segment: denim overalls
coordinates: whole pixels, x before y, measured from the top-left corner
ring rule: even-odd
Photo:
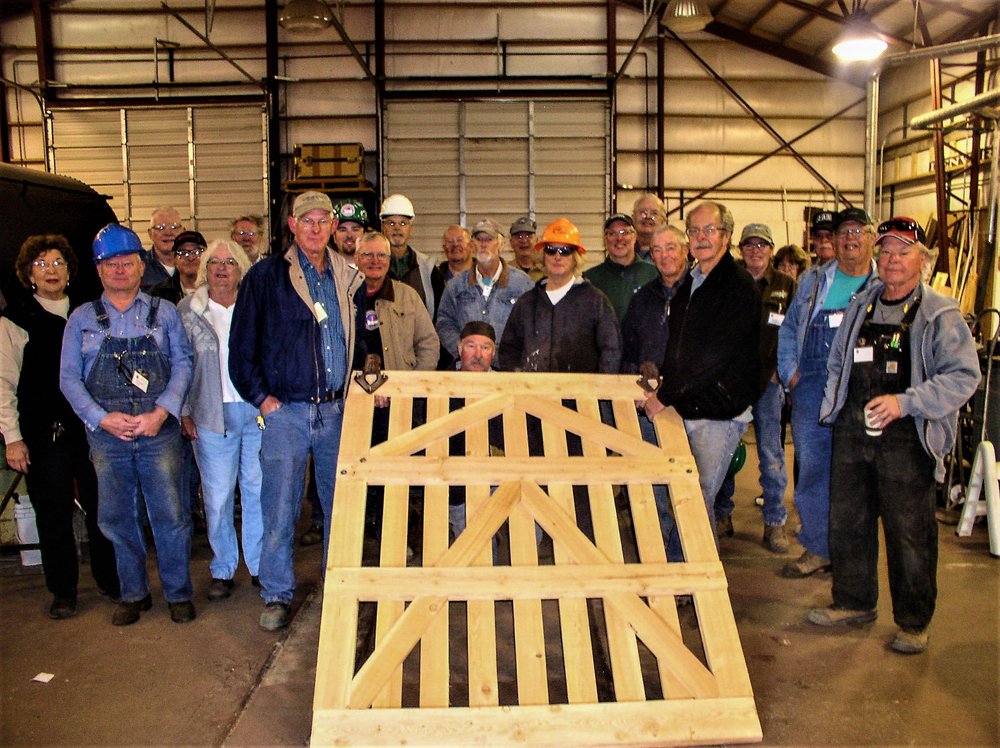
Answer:
[[[88,434],[99,487],[99,527],[114,544],[123,602],[137,602],[150,593],[146,566],[146,546],[138,499],[141,488],[157,551],[158,569],[166,600],[171,603],[189,601],[192,595],[189,567],[191,540],[191,513],[180,501],[180,478],[182,459],[179,422],[169,415],[156,436],[139,436],[130,441],[120,439],[100,428]],[[171,374],[170,363],[153,336],[160,299],[153,298],[145,323],[146,335],[130,338],[119,338],[111,336],[108,313],[101,299],[93,303],[96,319],[105,336],[86,381],[89,394],[107,411],[137,415],[155,410],[157,397],[165,390]]]

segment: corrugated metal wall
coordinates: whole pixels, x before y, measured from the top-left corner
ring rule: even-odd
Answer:
[[[605,4],[586,0],[548,3],[394,2],[386,5],[386,88],[384,140],[381,144],[376,92],[333,29],[306,36],[279,31],[283,175],[290,176],[290,155],[295,143],[360,142],[373,157],[365,163],[370,181],[378,181],[377,154],[385,146],[386,183],[380,190],[417,190],[421,243],[434,251],[446,223],[490,212],[502,220],[533,207],[540,220],[562,212],[579,221],[589,244],[598,243],[600,214],[613,200],[626,211],[639,193],[655,187],[656,77],[655,38],[648,39],[608,97]],[[249,81],[151,0],[66,1],[53,7],[56,68],[60,97],[159,96],[165,106],[173,95],[191,98],[260,94],[260,86]],[[671,210],[779,146],[677,43],[666,41],[666,194]],[[789,141],[864,96],[861,90],[703,33],[686,42]],[[739,224],[757,220],[771,223],[778,240],[801,240],[804,205],[832,205],[835,195],[786,154],[768,159],[711,194],[729,203]],[[860,202],[864,145],[863,106],[858,106],[794,144],[806,160],[845,196]],[[210,39],[254,77],[264,76],[264,16],[261,2],[217,0]],[[38,166],[45,160],[39,107],[28,93],[7,89],[14,160]],[[0,25],[3,76],[28,86],[37,78],[32,19],[17,18]],[[343,26],[373,68],[373,5],[365,2],[343,6]],[[618,66],[645,21],[635,9],[617,7]],[[178,199],[177,186],[149,185],[137,203],[146,206]],[[196,194],[188,208],[206,221],[247,202],[212,197],[213,210],[204,215]],[[169,4],[197,27],[203,27],[204,2],[177,0]],[[247,181],[246,162],[220,153],[214,175],[240,169],[237,182]],[[430,105],[426,122],[407,124],[403,112]],[[534,101],[535,134],[528,138],[523,130],[529,104]],[[525,165],[526,144],[533,143],[533,164]],[[610,188],[612,158],[618,183]]]

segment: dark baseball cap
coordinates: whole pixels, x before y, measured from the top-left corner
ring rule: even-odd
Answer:
[[[202,234],[196,231],[184,231],[177,235],[173,244],[173,251],[177,251],[185,244],[194,244],[204,249],[207,247],[207,243]]]
[[[843,224],[849,222],[856,222],[863,225],[870,225],[873,223],[870,217],[864,209],[856,207],[848,207],[836,214],[834,222],[834,229],[838,228]]]
[[[496,343],[496,335],[494,327],[489,323],[478,320],[472,320],[465,324],[460,335],[460,340],[472,335],[480,335],[488,338]]]
[[[634,221],[631,215],[620,213],[616,213],[607,218],[603,225],[603,230],[607,230],[612,223],[619,221],[626,223],[630,228],[635,229]]]
[[[821,230],[834,231],[835,213],[830,211],[820,211],[813,214],[811,227],[813,232]]]

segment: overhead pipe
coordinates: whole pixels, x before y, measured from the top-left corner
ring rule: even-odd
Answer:
[[[912,129],[927,130],[933,126],[951,118],[1000,103],[1000,88],[987,91],[962,102],[937,109],[922,115],[911,118],[909,125]]]
[[[900,65],[918,61],[971,52],[976,52],[1000,45],[1000,34],[993,35],[923,48],[884,56],[880,61],[878,69],[874,71],[866,86],[867,94],[872,99],[869,108],[869,122],[866,126],[866,145],[864,195],[864,205],[869,214],[874,206],[874,190],[875,169],[869,165],[874,162],[878,149],[877,119],[879,78],[883,70]],[[876,116],[870,116],[873,110]]]

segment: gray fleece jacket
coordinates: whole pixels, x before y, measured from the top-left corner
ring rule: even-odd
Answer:
[[[980,380],[980,369],[974,341],[955,300],[937,293],[925,284],[921,284],[922,299],[910,331],[911,381],[907,390],[897,396],[902,416],[913,416],[922,447],[936,462],[935,478],[939,481],[945,479],[944,457],[954,446],[957,427],[957,412],[973,395]],[[868,304],[874,302],[882,291],[883,283],[875,279],[849,306],[831,348],[824,400],[820,409],[820,422],[829,425],[834,423],[846,400],[854,349]]]

